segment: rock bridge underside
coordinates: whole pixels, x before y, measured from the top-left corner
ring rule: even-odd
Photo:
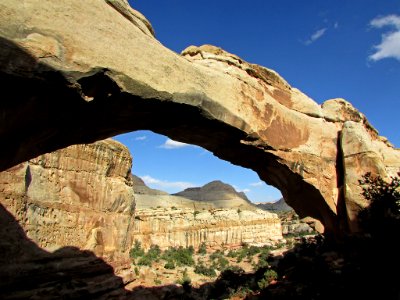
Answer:
[[[331,99],[320,105],[289,84],[274,71],[245,61],[237,56],[210,45],[190,46],[179,55],[166,48],[156,40],[150,24],[140,13],[132,9],[125,0],[83,1],[4,0],[0,5],[0,74],[2,85],[2,99],[0,105],[0,137],[3,142],[0,151],[0,170],[4,170],[38,155],[78,143],[88,143],[125,132],[146,129],[166,135],[175,140],[198,145],[210,151],[219,158],[255,171],[265,182],[280,189],[287,202],[303,217],[307,216],[317,220],[317,229],[334,234],[357,231],[357,212],[366,205],[360,194],[358,179],[367,171],[384,176],[393,175],[400,167],[400,153],[370,125],[364,115],[343,99]]]

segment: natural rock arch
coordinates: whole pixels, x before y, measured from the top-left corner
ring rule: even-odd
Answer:
[[[73,144],[86,143],[125,132],[146,129],[169,136],[175,140],[202,146],[221,158],[257,172],[262,180],[280,189],[286,200],[302,216],[310,216],[320,221],[327,232],[357,231],[356,214],[364,206],[357,183],[359,176],[368,170],[386,176],[394,173],[400,166],[400,154],[370,126],[364,116],[342,99],[329,100],[320,106],[298,90],[292,87],[274,71],[244,61],[238,57],[214,46],[189,47],[180,56],[165,48],[155,39],[150,25],[142,15],[130,8],[125,0],[88,2],[76,1],[46,3],[38,0],[17,1],[7,0],[1,4],[0,77],[4,87],[0,110],[0,137],[5,143],[0,151],[0,171],[36,156]]]

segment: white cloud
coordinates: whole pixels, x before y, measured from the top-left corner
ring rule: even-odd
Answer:
[[[264,185],[264,182],[263,181],[259,181],[257,182],[251,183],[248,185],[255,187],[259,187]]]
[[[172,190],[180,191],[190,187],[195,187],[196,185],[192,183],[188,182],[183,182],[179,181],[173,182],[170,181],[157,179],[152,177],[148,175],[140,176],[140,178],[148,185],[154,188],[163,189],[167,189],[169,193],[173,191]]]
[[[238,192],[242,192],[247,193],[252,191],[249,189],[242,189],[235,185],[232,185],[234,189]]]
[[[394,28],[394,30],[386,33],[382,34],[382,39],[380,44],[374,46],[375,51],[376,52],[369,56],[369,59],[376,61],[386,58],[394,58],[400,61],[400,16],[394,15],[387,15],[389,16],[378,17],[374,18],[370,23],[373,28],[377,28],[388,27]]]
[[[339,27],[339,23],[337,22],[335,22],[333,26],[334,29],[337,29]]]
[[[139,136],[134,139],[137,141],[142,141],[147,139],[147,136]]]
[[[174,149],[181,148],[185,147],[192,146],[192,145],[176,141],[169,139],[167,139],[164,144],[163,144],[158,147],[165,149]]]
[[[320,29],[313,33],[309,39],[304,42],[305,45],[309,45],[311,44],[322,37],[325,33],[327,29],[328,28],[324,28]]]

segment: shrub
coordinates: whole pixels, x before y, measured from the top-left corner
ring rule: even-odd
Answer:
[[[145,252],[144,251],[141,246],[141,242],[137,240],[135,240],[134,245],[130,251],[130,257],[131,257],[133,261],[137,258],[138,258],[144,255]]]
[[[146,252],[146,256],[148,256],[153,260],[157,262],[161,254],[161,251],[158,245],[151,245],[151,246],[147,253]]]
[[[191,284],[191,280],[189,276],[188,277],[187,269],[185,268],[182,275],[182,278],[178,279],[177,282],[177,283],[183,285],[183,286],[187,285],[186,286]]]
[[[153,260],[150,256],[144,255],[146,256],[141,257],[138,262],[137,264],[139,265],[146,266],[151,266],[153,262]]]
[[[387,182],[380,177],[372,177],[371,173],[366,173],[359,182],[363,187],[363,195],[365,199],[371,202],[367,208],[360,212],[359,218],[362,229],[373,236],[378,237],[384,236],[389,237],[393,234],[398,234],[400,227],[400,179],[397,177],[391,177],[391,180]]]
[[[162,254],[161,258],[167,261],[173,261],[177,264],[175,265],[181,266],[185,265],[187,266],[191,266],[195,264],[193,257],[193,253],[194,251],[193,247],[185,248],[182,247],[176,248],[171,247]]]
[[[201,274],[210,277],[215,277],[216,275],[215,269],[212,267],[208,267],[203,264],[204,263],[200,263],[196,265],[194,271],[197,274]]]
[[[202,242],[199,247],[198,250],[198,252],[197,253],[201,255],[205,255],[207,252],[207,248],[205,242]]]
[[[276,280],[278,276],[276,272],[274,270],[270,269],[264,273],[264,277],[260,280],[259,279],[258,283],[257,283],[260,289],[264,289],[265,288],[270,284],[272,280]]]
[[[176,266],[175,265],[174,261],[170,260],[169,261],[168,260],[164,266],[165,269],[175,269]]]

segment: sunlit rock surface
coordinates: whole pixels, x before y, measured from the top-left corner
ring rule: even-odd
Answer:
[[[319,105],[287,82],[273,70],[246,62],[237,56],[211,45],[191,46],[179,55],[161,45],[154,37],[151,25],[141,14],[130,8],[126,0],[82,1],[3,0],[0,5],[0,76],[3,86],[0,125],[0,139],[6,141],[0,150],[0,169],[4,170],[34,157],[72,144],[87,143],[132,130],[149,129],[183,142],[197,144],[209,150],[219,157],[257,172],[262,180],[280,189],[285,199],[301,217],[310,216],[319,222],[319,230],[337,235],[348,230],[357,231],[356,213],[364,206],[355,177],[368,171],[385,176],[392,175],[400,165],[400,153],[376,133],[364,116],[343,99],[333,99]],[[369,155],[365,156],[364,147],[359,152],[354,145],[365,140]]]

